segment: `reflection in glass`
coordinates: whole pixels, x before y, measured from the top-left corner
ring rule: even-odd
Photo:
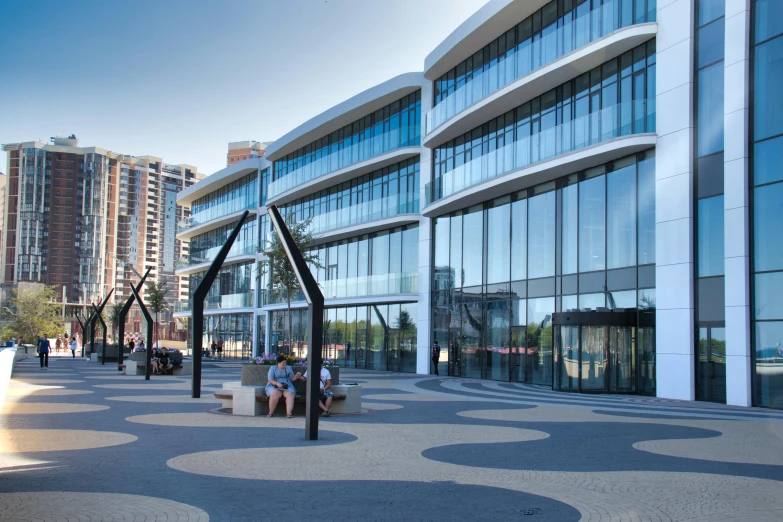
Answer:
[[[560,341],[558,353],[556,352],[554,388],[563,391],[578,391],[579,369],[579,327],[573,326],[560,326]]]
[[[636,217],[637,213],[636,202],[636,165],[633,164],[607,174],[607,197],[610,204],[607,209],[607,263],[609,269],[636,265]]]
[[[780,90],[783,83],[783,37],[779,37],[755,48],[754,73],[754,139],[759,140],[778,135],[783,134],[783,106],[780,102]],[[774,22],[779,25],[779,19]]]
[[[608,360],[606,336],[606,327],[586,326],[581,326],[581,346],[582,350],[581,359],[581,391],[597,391],[606,389],[606,381],[605,377],[606,367]]]
[[[462,331],[462,347],[461,359],[463,367],[463,376],[473,378],[482,378],[482,360],[481,339],[483,331],[482,310],[482,305],[480,300],[469,300],[471,301],[461,303]]]
[[[774,319],[783,320],[783,278],[783,272],[758,273],[754,277],[755,284],[754,289],[754,318],[758,320],[765,320]]]
[[[577,272],[577,255],[578,247],[577,243],[578,233],[578,186],[573,184],[562,188],[562,274],[572,274]]]
[[[783,269],[783,241],[781,241],[781,231],[783,231],[783,183],[754,188],[754,267],[756,271],[766,271]]]
[[[755,0],[755,15],[754,19],[755,39],[756,43],[762,42],[777,35],[783,34],[783,25],[779,23],[783,18],[783,3],[778,0]]]
[[[753,173],[754,185],[760,185],[783,180],[783,136],[756,143],[754,147]]]
[[[638,265],[655,263],[655,157],[653,153],[647,153],[646,157],[638,163]]]
[[[783,408],[783,322],[756,322],[754,343],[755,357],[754,404],[758,406],[778,408]]]
[[[488,217],[487,238],[487,284],[509,281],[510,273],[510,232],[509,228],[511,205],[507,202],[487,210]]]
[[[553,332],[552,317],[554,310],[554,297],[528,299],[528,316],[527,320],[528,348],[527,364],[530,383],[552,385],[552,379],[551,373],[552,367]]]
[[[553,276],[555,272],[555,191],[551,191],[528,199],[528,222],[529,226],[528,233],[528,279]]]
[[[605,307],[606,304],[605,299],[605,293],[593,293],[591,294],[580,294],[578,297],[578,306],[580,310],[585,310],[587,309],[594,310],[600,307]]]
[[[450,275],[453,282],[453,287],[460,288],[463,286],[464,276],[462,265],[462,216],[458,215],[451,218],[451,234],[450,255],[451,271]]]
[[[579,184],[579,272],[586,272],[606,269],[605,268],[605,176],[599,176],[592,179],[586,180]]]
[[[511,281],[526,279],[527,271],[527,199],[522,199],[511,203]]]
[[[479,205],[463,215],[463,243],[471,247],[463,249],[463,254],[464,286],[471,286],[483,284],[483,214],[482,207]]]
[[[613,300],[615,308],[625,308],[625,309],[637,307],[637,294],[636,290],[628,290],[624,291],[617,291],[609,292]],[[606,305],[610,305],[609,301]]]
[[[702,109],[698,111],[697,117],[698,133],[698,155],[702,156],[714,153],[724,149],[724,92],[723,87],[724,83],[724,64],[722,61],[698,71],[698,107]]]
[[[698,276],[702,277],[723,275],[725,262],[724,255],[724,208],[723,195],[710,198],[698,200]]]
[[[485,331],[484,348],[486,352],[486,367],[484,378],[507,381],[509,377],[508,359],[510,332],[510,316],[509,301],[505,300],[484,302],[485,314]]]

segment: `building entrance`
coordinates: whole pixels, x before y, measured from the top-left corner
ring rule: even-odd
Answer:
[[[702,401],[726,403],[726,352],[725,327],[717,326],[699,327],[698,353],[696,383],[696,399]]]
[[[654,379],[654,312],[627,310],[602,310],[597,311],[582,311],[555,313],[553,317],[555,340],[553,363],[553,390],[593,393],[629,393],[651,395],[655,392]]]

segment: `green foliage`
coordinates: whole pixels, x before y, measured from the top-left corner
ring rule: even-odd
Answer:
[[[299,290],[299,282],[289,261],[283,245],[274,229],[269,240],[265,241],[265,246],[262,250],[266,260],[260,262],[258,268],[259,277],[264,274],[269,273],[270,279],[271,292],[281,298],[285,299],[287,303],[288,320],[288,338],[289,347],[292,342],[291,297]],[[307,264],[312,268],[324,268],[315,252],[307,250],[313,241],[313,237],[310,231],[311,218],[299,222],[293,214],[288,214],[285,218],[285,222],[295,244],[302,254]]]
[[[58,297],[54,289],[44,286],[17,288],[12,290],[12,296],[9,302],[9,308],[14,311],[10,316],[11,320],[2,333],[3,338],[8,339],[22,337],[25,343],[34,343],[38,336],[47,337],[54,337],[65,329],[60,316],[61,307],[55,301]]]
[[[409,336],[415,329],[415,325],[411,317],[409,311],[402,309],[397,319],[396,323],[396,327],[399,331],[402,336],[405,337]]]
[[[115,334],[119,331],[118,330],[120,319],[120,315],[123,305],[123,304],[118,302],[112,305],[109,310],[109,320]]]
[[[166,280],[157,282],[153,280],[149,280],[145,282],[146,289],[144,301],[147,309],[155,315],[154,320],[156,345],[157,347],[159,336],[159,314],[167,309],[166,298],[169,291]]]

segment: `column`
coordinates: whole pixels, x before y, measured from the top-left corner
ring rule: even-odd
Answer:
[[[727,405],[751,406],[751,361],[750,251],[749,174],[748,170],[749,132],[750,25],[751,21],[750,0],[726,0],[725,37],[724,121],[725,129],[724,179],[725,281],[726,365]]]
[[[431,224],[431,219],[421,216],[419,223],[418,274],[417,354],[417,374],[430,374],[430,359],[429,355],[432,331],[431,313],[431,261],[432,257]],[[432,150],[422,146],[420,157],[420,210],[423,210],[426,203],[425,187],[432,179]],[[425,128],[426,113],[431,109],[433,99],[432,82],[423,79],[421,102],[421,129],[423,139]]]
[[[693,400],[695,395],[694,350],[694,219],[693,164],[694,160],[693,127],[693,89],[694,9],[691,0],[658,0],[657,13],[658,26],[657,49],[656,105],[657,109],[656,184],[656,336],[656,383],[658,396],[672,399]]]

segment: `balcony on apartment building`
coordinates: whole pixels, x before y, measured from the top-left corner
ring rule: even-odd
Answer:
[[[395,273],[352,277],[351,278],[326,280],[318,282],[325,299],[329,300],[340,299],[347,299],[393,295],[398,299],[403,295],[418,296],[418,273]],[[271,295],[267,289],[267,302],[271,305],[286,303],[286,296],[279,293],[271,292]],[[300,291],[292,298],[292,302],[304,302],[304,295]]]
[[[223,310],[232,310],[246,308],[253,308],[253,303],[254,291],[251,290],[250,292],[212,296],[208,296],[204,303],[204,307],[205,311]],[[174,314],[187,314],[191,312],[191,304],[190,300],[182,300],[174,303]]]
[[[222,247],[222,245],[208,249],[183,255],[175,262],[175,269],[181,272],[185,271],[194,272],[201,268],[206,268],[208,264],[212,262]],[[247,241],[236,241],[232,247],[226,259],[227,262],[233,259],[242,258],[254,259],[259,246],[256,241],[245,240]]]
[[[196,228],[215,221],[214,225],[217,226],[236,220],[238,214],[246,210],[255,211],[258,206],[257,196],[251,197],[242,197],[233,199],[207,208],[199,212],[193,213],[188,217],[180,220],[177,226],[177,235],[180,236],[187,232],[188,238],[197,232]],[[179,239],[187,239],[186,237],[179,237]]]

